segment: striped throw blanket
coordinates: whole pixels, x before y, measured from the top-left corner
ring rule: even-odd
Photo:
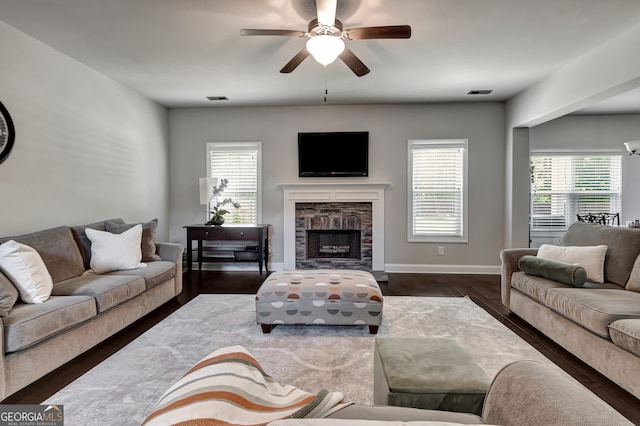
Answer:
[[[274,420],[289,418],[322,418],[350,404],[342,403],[343,397],[342,393],[323,390],[317,394],[312,394],[292,386],[280,384],[266,373],[252,355],[243,346],[232,346],[215,351],[204,358],[188,371],[180,380],[168,389],[157,404],[154,410],[142,424],[146,426],[171,425],[195,426],[202,425],[264,425]]]

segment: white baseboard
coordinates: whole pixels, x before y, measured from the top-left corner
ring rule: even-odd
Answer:
[[[501,265],[472,265],[430,264],[385,264],[385,272],[390,273],[439,273],[462,274],[500,274],[501,270]]]

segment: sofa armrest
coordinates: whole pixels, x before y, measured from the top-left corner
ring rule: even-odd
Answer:
[[[6,394],[6,388],[5,367],[4,362],[5,364],[4,343],[4,333],[0,333],[0,351],[1,349],[0,358],[0,401],[4,399],[7,395]],[[3,320],[0,316],[0,330],[4,330]]]
[[[163,260],[172,262],[176,264],[175,285],[175,295],[182,293],[182,260],[184,249],[183,245],[178,243],[160,242],[155,242],[156,248],[156,252]]]
[[[184,249],[182,245],[178,243],[160,242],[155,242],[156,248],[156,253],[164,260],[182,264],[182,256]]]
[[[628,420],[606,403],[577,382],[573,381],[560,370],[551,368],[535,361],[516,361],[504,367],[495,377],[488,391],[483,408],[482,419],[484,423],[508,425],[526,424],[549,425],[553,424],[566,426],[579,425],[633,425]]]
[[[517,248],[513,249],[503,249],[500,253],[500,257],[502,262],[501,267],[501,299],[502,303],[505,307],[510,308],[510,300],[511,278],[513,272],[519,271],[518,262],[521,257],[525,255],[536,255],[538,250],[537,248]]]

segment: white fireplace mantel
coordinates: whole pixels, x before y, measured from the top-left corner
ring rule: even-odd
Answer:
[[[388,184],[384,183],[292,183],[278,185],[283,190],[284,242],[284,269],[290,270],[295,268],[296,263],[295,254],[295,203],[350,202],[372,202],[372,269],[378,271],[384,271],[384,193]]]

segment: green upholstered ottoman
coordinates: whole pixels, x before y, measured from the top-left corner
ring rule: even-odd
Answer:
[[[481,414],[485,396],[491,381],[482,369],[455,339],[422,337],[384,337],[375,339],[374,350],[374,404],[474,413]]]

